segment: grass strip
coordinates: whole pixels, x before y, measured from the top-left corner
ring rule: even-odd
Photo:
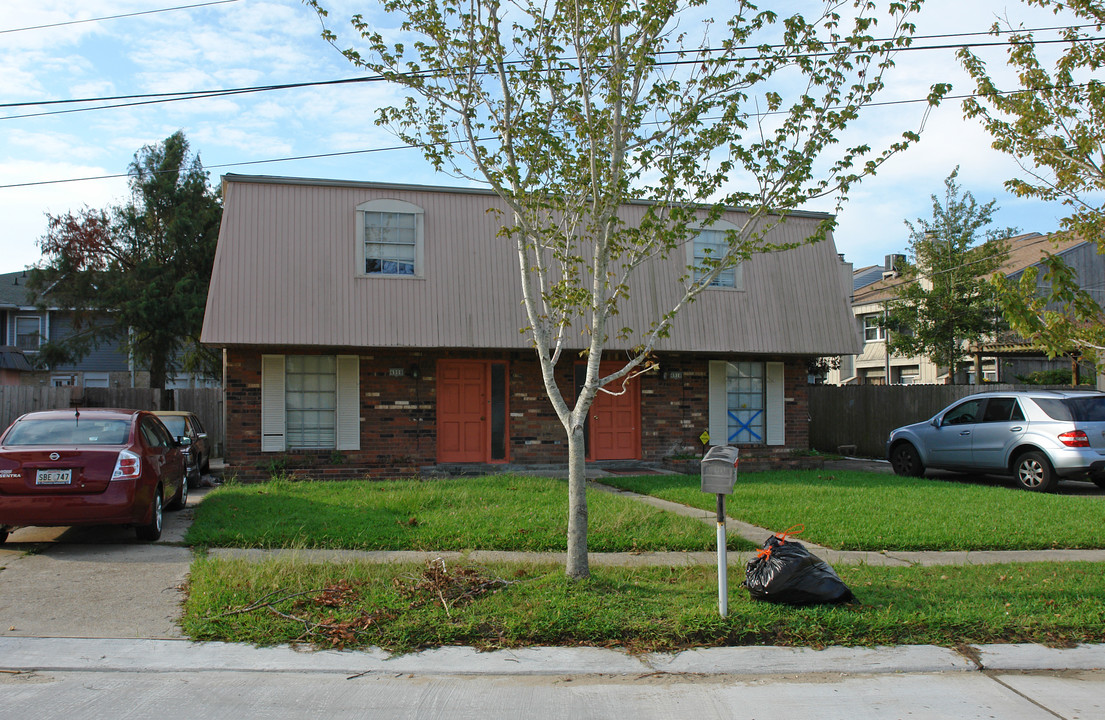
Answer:
[[[193,563],[182,625],[189,638],[258,644],[303,643],[324,647],[364,648],[374,646],[397,652],[452,645],[469,645],[485,649],[536,645],[621,647],[634,651],[671,651],[694,647],[755,645],[852,646],[1026,642],[1060,646],[1105,642],[1105,563],[1083,563],[897,568],[847,565],[836,570],[861,600],[856,605],[798,608],[753,602],[739,586],[743,571],[731,568],[730,616],[717,615],[715,570],[701,567],[595,568],[589,581],[569,582],[560,566],[431,564],[427,565],[311,564],[286,558],[253,563],[238,559],[202,558]]]
[[[800,539],[839,549],[876,551],[885,550],[1014,550],[1063,548],[1088,549],[1105,547],[1105,498],[1093,495],[1084,496],[1032,493],[995,483],[899,477],[881,473],[854,471],[803,470],[741,473],[725,507],[729,516],[779,532],[799,523],[806,527]],[[688,475],[647,476],[602,478],[605,484],[707,510],[714,509],[714,496],[700,492],[700,477]]]
[[[186,543],[197,546],[276,548],[287,547],[384,550],[464,550],[565,551],[567,528],[567,483],[563,480],[510,475],[426,481],[359,481],[325,482],[277,480],[259,484],[224,486],[208,494],[196,507],[195,519],[186,536]],[[699,551],[715,549],[715,532],[710,524],[657,509],[624,497],[594,491],[588,492],[590,552]],[[738,538],[730,538],[730,549],[749,549],[754,545]]]

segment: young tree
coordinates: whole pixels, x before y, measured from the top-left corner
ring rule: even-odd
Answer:
[[[889,303],[885,324],[890,331],[890,351],[903,355],[924,355],[939,367],[946,367],[952,379],[968,342],[977,342],[996,331],[999,314],[994,287],[986,279],[999,269],[1008,252],[1007,239],[1016,232],[1012,229],[986,231],[984,243],[978,244],[980,230],[991,223],[996,200],[979,206],[970,192],[963,192],[956,182],[957,168],[945,180],[944,199],[932,195],[932,220],[918,219],[916,225],[907,221],[910,232],[910,261],[905,267],[893,301]]]
[[[183,133],[178,131],[161,143],[141,148],[130,165],[131,199],[127,204],[105,210],[84,209],[48,218],[48,232],[39,243],[48,263],[32,271],[28,285],[40,303],[71,310],[76,331],[72,337],[46,344],[42,350],[43,360],[51,364],[76,361],[104,340],[118,339],[134,358],[149,369],[151,387],[163,388],[182,351],[187,370],[211,373],[215,357],[198,344],[221,216],[220,197],[208,186],[208,175],[197,156],[192,156]]]
[[[842,202],[854,184],[917,137],[910,131],[884,149],[840,143],[842,133],[881,88],[894,50],[908,45],[919,0],[879,4],[865,0],[827,0],[819,17],[779,17],[744,0],[726,3],[724,18],[704,0],[595,0],[591,2],[516,0],[385,0],[383,9],[401,18],[400,34],[416,38],[412,44],[396,43],[358,14],[352,21],[362,46],[342,51],[355,64],[411,91],[404,105],[382,109],[377,121],[423,152],[434,167],[489,186],[506,205],[502,234],[518,257],[522,297],[548,397],[566,433],[569,453],[568,576],[588,576],[584,422],[597,392],[619,392],[630,375],[644,371],[657,341],[667,335],[676,315],[721,273],[754,253],[774,249],[768,234],[790,211],[823,196]],[[727,231],[728,249],[685,273],[681,300],[659,312],[648,328],[616,328],[619,304],[627,300],[630,276],[644,264],[667,257],[735,205],[748,209],[744,227]],[[573,403],[566,400],[555,379],[556,364],[581,341],[587,361],[585,381]],[[601,376],[600,359],[611,336],[632,338],[637,347],[619,371]],[[644,221],[627,227],[618,210],[635,199],[650,201]],[[824,237],[833,224],[827,220],[810,242]],[[336,46],[337,35],[325,28],[322,35]],[[321,0],[310,0],[326,23]],[[934,104],[946,88],[937,87],[931,99]]]
[[[1105,25],[1105,6],[1098,0],[1025,0],[1027,4],[1069,12],[1087,25],[1065,29],[1066,47],[1049,72],[1040,60],[1033,34],[1022,31],[1009,35],[1008,65],[1017,72],[1018,87],[1010,92],[1000,89],[984,63],[966,47],[958,52],[961,61],[977,85],[978,97],[964,101],[966,116],[979,118],[993,137],[993,147],[1014,156],[1024,174],[1005,183],[1017,195],[1064,202],[1073,213],[1061,223],[1062,229],[1097,244],[1098,251],[1105,254],[1105,86],[1099,76],[1105,64],[1105,43],[1100,36]],[[1077,349],[1093,359],[1105,351],[1105,313],[1089,291],[1082,287],[1077,274],[1058,257],[1050,256],[1044,260],[1043,286],[1034,267],[1024,274],[1018,284],[999,279],[1003,309],[1013,329],[1042,347],[1052,356]],[[994,34],[1003,29],[995,23]]]

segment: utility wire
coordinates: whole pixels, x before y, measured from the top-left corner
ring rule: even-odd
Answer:
[[[58,105],[131,100],[136,102],[124,102],[63,110],[37,112],[0,117],[0,121],[57,115],[189,100],[216,98],[236,95],[292,89],[385,81],[382,75],[364,77],[219,89],[166,93],[155,93],[41,101],[28,101],[13,103],[0,103],[0,108],[43,107]],[[964,48],[1003,47],[1013,44],[1027,44],[1040,45],[1071,42],[1066,38],[1061,39],[1012,42],[1000,41],[981,43],[910,46],[895,49],[891,52],[941,50]],[[695,65],[701,62],[700,58],[657,63],[657,66]],[[820,53],[795,54],[787,56],[792,59],[819,57],[835,54],[829,51]],[[962,33],[954,35],[940,35],[926,36],[918,39],[929,39],[981,35],[987,33]],[[447,72],[438,68],[408,75],[431,75]],[[1105,38],[1085,37],[1077,42],[1099,42]],[[698,54],[718,52],[718,48],[709,48],[693,52]],[[677,54],[685,51],[667,51],[660,54]],[[223,2],[235,2],[239,0],[219,0]],[[1022,32],[1052,29],[1042,28]],[[523,61],[516,61],[508,64],[516,64]],[[852,53],[866,52],[857,50]]]
[[[399,145],[388,147],[284,157],[250,161],[246,161],[205,166],[208,169],[225,168],[315,159],[400,150],[416,149],[416,145]],[[130,173],[118,173],[107,175],[16,183],[0,185],[0,190],[5,189],[70,183],[75,182],[123,178],[128,177]],[[880,107],[924,103],[928,103],[928,99],[912,99],[867,103],[863,107]],[[786,111],[775,111],[773,112],[749,113],[748,118],[759,118],[786,113]],[[959,100],[982,96],[977,93],[951,96],[945,96],[942,100]],[[1033,90],[1018,90],[999,93],[1005,95],[1033,92]],[[480,138],[481,142],[494,138]]]
[[[902,278],[897,282],[889,283],[878,288],[877,292],[883,292],[914,283],[922,279],[931,279],[944,274],[957,271],[965,267],[991,261],[994,257],[984,257],[977,260],[960,263],[953,267],[937,270],[924,274],[919,273],[916,277]],[[1015,251],[1021,251],[1027,248],[1031,248],[1044,243],[1055,243],[1050,235],[1041,235],[1041,237],[1024,241],[1015,247],[1011,247],[997,256],[1007,259]],[[888,297],[879,297],[866,301],[860,300],[861,304],[885,302],[894,298]],[[1020,272],[1025,268],[1011,270],[1009,274]],[[863,286],[867,289],[871,286]],[[875,292],[874,288],[870,289]]]
[[[209,2],[144,11],[80,20],[76,20],[25,27],[4,29],[0,30],[0,34],[12,33],[45,29],[124,18],[148,15],[181,10],[240,2],[240,0],[214,0]]]
[[[204,166],[205,170],[245,166],[272,163],[327,158],[401,150],[416,148],[410,145],[400,145],[396,146],[306,155],[269,159],[209,165]],[[55,180],[37,181],[0,185],[0,189],[17,188],[98,180],[117,179],[130,177],[132,173],[118,173],[112,174]],[[486,140],[491,138],[482,138]]]

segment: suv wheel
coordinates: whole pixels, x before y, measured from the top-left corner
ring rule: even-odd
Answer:
[[[1038,492],[1051,492],[1056,489],[1058,480],[1049,460],[1043,453],[1036,451],[1030,451],[1019,456],[1014,465],[1014,474],[1019,485],[1025,489]]]
[[[900,476],[919,477],[923,476],[925,469],[918,452],[913,445],[907,442],[901,442],[892,449],[890,456],[890,462],[895,473]]]

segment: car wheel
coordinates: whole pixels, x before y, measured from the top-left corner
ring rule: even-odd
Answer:
[[[139,540],[154,541],[159,539],[161,535],[163,522],[162,487],[159,484],[155,489],[153,499],[151,503],[151,518],[150,522],[144,525],[140,525],[136,527],[136,534]]]
[[[891,465],[895,473],[900,476],[917,477],[923,476],[925,469],[918,452],[913,445],[907,442],[901,442],[893,448],[890,458]]]
[[[197,466],[186,471],[187,483],[190,489],[194,489],[200,486],[202,475],[200,470]]]
[[[180,510],[186,507],[188,496],[189,480],[186,476],[181,478],[180,486],[177,493],[166,508],[171,511]]]
[[[9,535],[9,529],[5,527],[0,529],[0,544],[3,544],[7,539]]]
[[[1057,485],[1057,478],[1049,460],[1042,452],[1030,451],[1019,456],[1014,465],[1014,474],[1019,485],[1025,489],[1038,492],[1051,492],[1055,490]]]
[[[201,469],[201,474],[205,475],[210,473],[210,465],[209,458],[204,459]]]

